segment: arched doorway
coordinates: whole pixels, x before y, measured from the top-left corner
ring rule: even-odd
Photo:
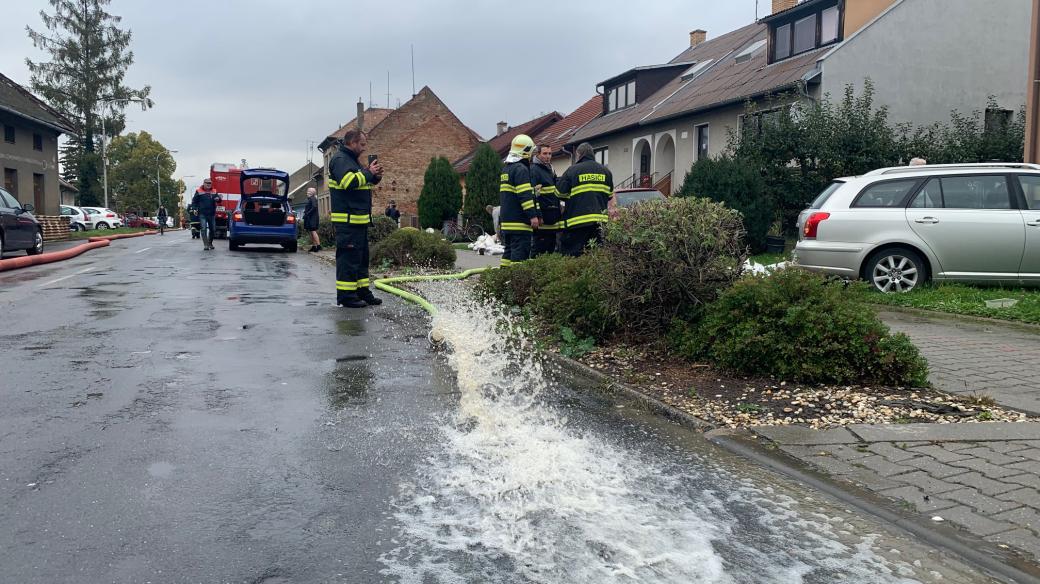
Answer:
[[[650,186],[646,183],[652,182],[652,150],[648,141],[644,139],[639,141],[633,151],[633,165],[635,182],[635,186]]]
[[[654,184],[661,183],[660,187],[663,193],[667,195],[671,194],[672,179],[674,175],[676,157],[674,140],[670,134],[666,134],[658,138],[656,152],[656,166],[655,173],[652,180]]]

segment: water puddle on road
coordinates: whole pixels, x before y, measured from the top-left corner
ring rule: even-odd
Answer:
[[[401,485],[394,498],[395,533],[392,550],[381,557],[386,577],[404,583],[759,583],[833,583],[984,582],[968,569],[867,523],[757,469],[741,470],[712,460],[713,446],[698,438],[702,446],[692,450],[647,431],[639,422],[627,422],[614,412],[595,414],[558,395],[513,326],[444,286],[430,286],[423,291],[443,309],[432,325],[451,347],[445,355],[456,376],[460,395],[454,418],[444,423],[442,445],[420,468],[414,481]]]

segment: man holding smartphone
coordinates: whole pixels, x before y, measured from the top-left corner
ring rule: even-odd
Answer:
[[[348,130],[329,162],[329,183],[331,198],[331,220],[336,226],[336,276],[337,304],[344,307],[359,308],[383,303],[370,291],[369,268],[368,228],[371,223],[372,200],[371,188],[381,180],[383,170],[375,155],[369,155],[367,167],[362,167],[359,161],[367,146],[367,137],[362,131]]]

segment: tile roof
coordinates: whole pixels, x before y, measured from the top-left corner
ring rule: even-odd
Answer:
[[[289,189],[288,197],[291,203],[297,203],[306,201],[306,186],[317,186],[312,183],[313,176],[322,170],[322,167],[317,165],[312,162],[308,162],[300,168],[292,173],[289,178]]]
[[[552,149],[554,155],[560,152],[573,134],[601,113],[603,108],[603,96],[597,94],[575,110],[545,130],[535,138],[536,145],[549,145]]]
[[[364,124],[366,127],[366,132],[369,132],[377,126],[395,110],[383,108],[368,108],[364,110]],[[322,142],[319,148],[324,150],[327,145],[343,137],[347,131],[357,129],[357,118],[355,117],[325,138]]]
[[[558,112],[554,111],[509,129],[486,142],[503,158],[508,153],[511,142],[516,135],[523,134],[530,136],[537,136],[564,117]],[[463,175],[467,173],[476,153],[476,148],[453,163],[454,169],[459,173]]]
[[[820,49],[772,64],[768,64],[766,44],[752,53],[749,58],[737,61],[735,57],[756,43],[768,39],[768,26],[761,23],[754,23],[685,50],[673,59],[673,63],[685,62],[708,63],[697,75],[685,81],[680,73],[661,89],[639,104],[595,118],[578,131],[567,143],[571,144],[622,130],[704,110],[793,87],[799,80],[808,79],[816,68],[816,62],[822,50],[831,48]]]
[[[23,87],[4,75],[0,73],[0,109],[66,134],[74,134],[73,124],[57,111],[45,103]]]

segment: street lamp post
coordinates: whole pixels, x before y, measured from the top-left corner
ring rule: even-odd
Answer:
[[[161,152],[156,155],[156,164],[157,172],[156,170],[157,184],[157,193],[158,205],[157,209],[162,206],[161,199],[161,188],[160,171],[159,158],[165,154],[171,154],[179,152],[178,150],[169,150],[165,152]]]

